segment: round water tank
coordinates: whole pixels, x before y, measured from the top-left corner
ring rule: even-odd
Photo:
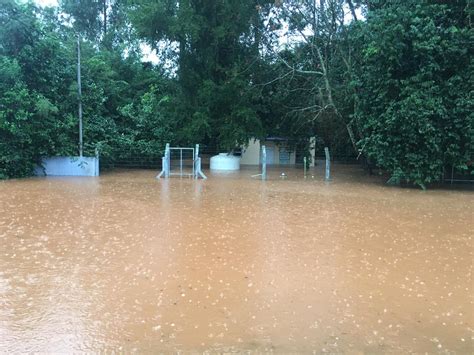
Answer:
[[[239,170],[240,168],[240,158],[232,155],[230,155],[227,153],[219,153],[221,154],[211,157],[210,162],[210,169],[213,170]]]

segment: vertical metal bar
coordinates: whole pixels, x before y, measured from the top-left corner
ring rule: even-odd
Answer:
[[[180,149],[180,174],[181,178],[183,174],[183,151],[184,150]]]
[[[308,177],[307,176],[307,158],[305,157],[303,158],[304,168],[304,178]]]
[[[199,156],[199,144],[196,145],[195,156],[195,170],[194,172],[197,180],[198,179],[201,177],[203,179],[207,179],[207,178],[202,171],[201,159]]]
[[[169,178],[170,174],[170,147],[168,142],[166,145],[165,153],[166,161],[166,168],[165,177],[168,178]]]
[[[197,179],[199,178],[198,173],[199,175],[199,168],[197,164],[198,164],[199,150],[199,144],[196,144],[196,146],[194,154],[193,169],[194,169],[193,174],[194,172],[194,178]]]
[[[162,158],[162,171],[158,175],[157,177],[158,179],[162,177],[163,176],[166,178],[170,177],[169,176],[168,162],[169,152],[169,144],[166,144],[165,149],[164,155]]]
[[[192,176],[194,179],[195,173],[195,151],[193,147],[192,152]]]
[[[328,147],[325,147],[324,150],[325,150],[326,162],[325,180],[330,180],[330,156]]]
[[[262,145],[262,180],[266,180],[266,149],[265,145]]]

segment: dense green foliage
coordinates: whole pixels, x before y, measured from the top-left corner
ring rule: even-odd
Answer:
[[[474,42],[474,33],[468,25],[468,18],[464,12],[456,13],[455,8],[437,4],[423,5],[407,1],[394,7],[388,6],[370,13],[366,24],[361,30],[362,58],[358,79],[358,94],[359,100],[356,112],[364,138],[360,143],[367,153],[380,166],[391,172],[393,181],[411,181],[422,186],[439,179],[444,166],[453,165],[458,169],[466,169],[473,150],[473,139],[474,99],[472,95],[474,69],[470,51]]]
[[[78,147],[78,124],[77,113],[78,107],[76,74],[77,58],[77,33],[85,33],[82,29],[70,28],[58,20],[57,10],[37,8],[31,4],[22,4],[8,0],[0,10],[0,177],[30,176],[34,166],[44,155],[76,155]],[[86,154],[94,154],[95,149],[99,148],[103,157],[114,156],[118,151],[135,150],[137,154],[145,153],[153,147],[161,146],[170,136],[160,127],[156,127],[158,116],[148,114],[149,120],[142,115],[149,105],[165,97],[156,87],[166,87],[168,81],[157,68],[142,63],[133,41],[129,41],[127,58],[123,55],[122,42],[118,40],[113,42],[113,49],[98,47],[98,42],[85,40],[81,42],[82,56],[82,82],[84,117],[84,137]],[[100,34],[94,35],[88,34],[97,39]],[[114,28],[111,23],[109,32]]]
[[[247,70],[249,65],[259,59],[258,47],[255,24],[261,20],[257,5],[263,1],[213,1],[207,2],[187,0],[175,1],[134,1],[132,15],[133,23],[139,34],[145,38],[151,46],[157,47],[161,41],[176,42],[176,51],[170,55],[178,67],[177,78],[179,89],[176,99],[179,109],[175,113],[175,117],[183,128],[179,136],[183,141],[197,141],[215,145],[224,150],[229,150],[247,142],[249,138],[262,135],[262,128],[255,107],[256,96],[250,84],[253,71]]]
[[[327,145],[335,155],[363,156],[391,175],[391,182],[409,182],[423,187],[442,178],[443,167],[452,167],[462,172],[471,164],[474,147],[473,119],[472,7],[467,0],[441,1],[323,0],[236,0],[214,1],[190,0],[61,0],[58,8],[38,8],[32,3],[9,0],[0,0],[0,178],[28,176],[43,155],[76,155],[78,150],[77,37],[81,43],[85,154],[92,154],[99,148],[102,157],[113,159],[128,154],[155,156],[161,153],[165,143],[184,144],[200,143],[227,151],[245,144],[251,138],[286,137],[294,149],[308,149],[311,136],[316,138],[317,150]],[[141,50],[144,42],[157,51],[159,60],[157,64],[144,62]]]

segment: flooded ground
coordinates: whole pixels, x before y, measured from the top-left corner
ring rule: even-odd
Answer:
[[[321,171],[305,180],[300,170],[289,170],[287,180],[278,178],[279,170],[271,172],[272,180],[264,182],[249,178],[253,172],[245,170],[236,174],[211,174],[206,182],[186,179],[155,180],[155,171],[114,171],[97,178],[37,178],[0,182],[0,352],[111,352],[191,351],[232,352],[250,351],[284,353],[294,352],[341,353],[474,353],[473,240],[474,193],[470,191],[400,189],[385,186],[376,178],[368,178],[357,168],[335,166],[332,182],[324,183]]]

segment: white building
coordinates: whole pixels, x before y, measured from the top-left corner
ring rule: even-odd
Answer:
[[[267,138],[264,142],[257,139],[251,139],[249,142],[247,147],[242,148],[241,161],[241,165],[259,165],[261,162],[261,146],[265,145],[266,149],[267,165],[295,165],[297,161],[297,154],[295,150],[290,148],[286,139],[280,138]],[[314,166],[315,155],[314,138],[312,138],[310,151],[311,157],[309,162],[310,166]]]

